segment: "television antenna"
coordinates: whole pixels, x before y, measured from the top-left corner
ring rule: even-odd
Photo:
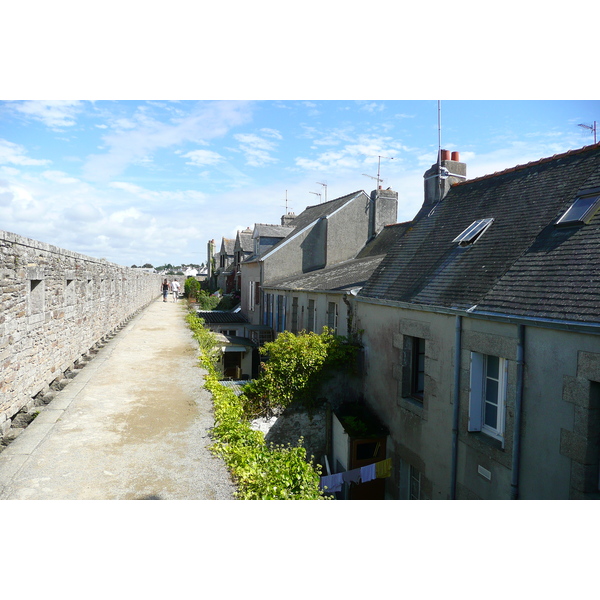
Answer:
[[[594,140],[594,144],[598,143],[597,142],[597,123],[595,120],[592,125],[583,124],[579,124],[578,126],[592,131],[593,132]]]
[[[324,192],[325,202],[327,202],[327,183],[317,182],[316,183],[324,187]]]
[[[321,202],[321,193],[314,192],[310,191],[312,192],[308,192],[315,195],[319,197],[319,205]]]
[[[363,174],[363,176],[366,176],[377,181],[377,187],[378,189],[380,185],[383,181],[384,180],[380,178],[380,170],[381,160],[382,158],[392,160],[394,159],[394,157],[378,156],[378,164],[377,177],[373,177],[373,176],[367,174]]]
[[[285,209],[286,215],[290,212],[288,211],[294,207],[288,207],[288,200],[287,193],[288,191],[286,190],[285,205]]]

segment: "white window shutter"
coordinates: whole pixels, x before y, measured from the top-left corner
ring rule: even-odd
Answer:
[[[482,424],[483,396],[484,358],[483,354],[471,352],[470,379],[469,410],[468,427],[468,431],[480,431]]]

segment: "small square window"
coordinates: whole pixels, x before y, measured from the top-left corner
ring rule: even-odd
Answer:
[[[600,194],[589,195],[577,197],[575,201],[565,213],[557,222],[556,225],[561,225],[585,223],[587,219],[591,218],[600,204]]]

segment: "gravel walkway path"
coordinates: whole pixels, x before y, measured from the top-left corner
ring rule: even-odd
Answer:
[[[36,419],[0,454],[0,499],[22,500],[27,499],[156,499],[169,500],[232,499],[235,488],[223,461],[210,454],[208,432],[213,423],[211,395],[202,387],[204,371],[197,364],[197,344],[185,322],[183,304],[159,300],[151,304],[114,337],[42,411]]]

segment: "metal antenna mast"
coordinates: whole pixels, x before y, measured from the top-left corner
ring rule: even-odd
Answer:
[[[323,186],[324,188],[325,203],[326,201],[327,203],[327,183],[317,182],[316,183]]]
[[[593,132],[594,140],[594,144],[598,143],[597,142],[597,123],[598,122],[594,121],[592,126],[585,124],[580,124],[577,126],[587,129],[591,130]]]
[[[286,189],[285,206],[285,214],[287,215],[289,211],[288,208],[288,201],[287,192],[288,192]],[[291,206],[290,208],[292,208]]]
[[[367,174],[363,174],[363,176],[366,176],[376,180],[377,182],[377,188],[378,190],[380,185],[383,181],[384,180],[380,178],[380,169],[381,159],[383,158],[393,160],[394,158],[395,157],[378,156],[378,166],[377,177],[374,177]]]
[[[442,182],[441,151],[441,102],[442,101],[438,100],[438,158],[437,162],[438,170],[439,197],[440,201],[442,197],[442,188],[443,184]]]
[[[319,205],[321,202],[321,194],[316,192],[311,192],[313,191],[309,192],[310,193],[315,195],[319,197]]]

